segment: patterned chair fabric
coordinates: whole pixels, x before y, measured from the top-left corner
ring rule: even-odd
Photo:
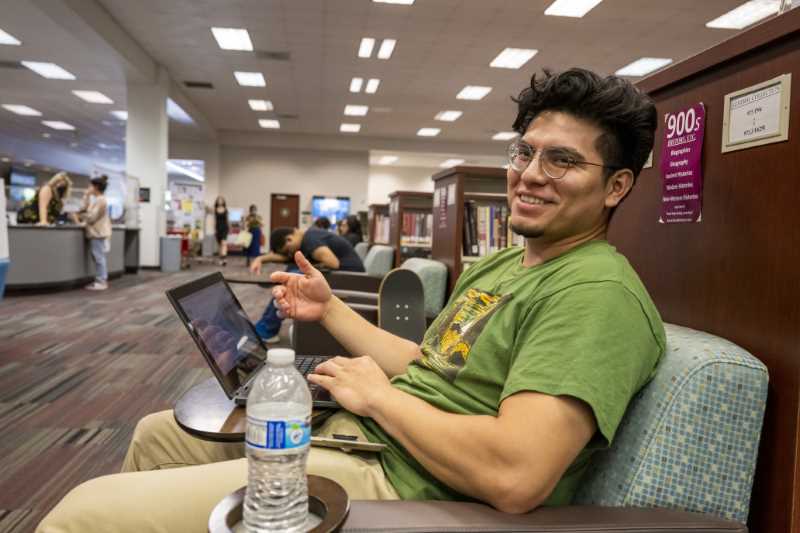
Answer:
[[[715,336],[688,328],[666,324],[667,349],[654,378],[632,401],[609,450],[596,454],[574,503],[607,506],[658,507],[707,513],[746,524],[767,393],[768,375],[765,365],[737,345]]]
[[[363,261],[366,273],[371,276],[379,277],[383,277],[392,269],[394,262],[394,250],[391,246],[381,245],[372,245]]]
[[[359,242],[354,247],[355,251],[362,261],[362,263],[365,259],[369,248],[369,244],[365,242]]]
[[[403,262],[400,268],[411,270],[417,274],[422,282],[424,292],[425,312],[427,318],[432,318],[439,314],[444,306],[447,287],[447,267],[442,263],[435,260],[420,258],[410,258]]]

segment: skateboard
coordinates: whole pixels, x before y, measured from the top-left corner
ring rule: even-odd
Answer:
[[[389,332],[417,343],[421,343],[426,327],[424,293],[421,280],[413,271],[405,269],[393,269],[383,279],[380,286],[378,298],[378,325]]]

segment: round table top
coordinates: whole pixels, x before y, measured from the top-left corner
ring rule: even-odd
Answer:
[[[216,379],[212,377],[192,387],[179,398],[174,409],[174,414],[177,424],[191,434],[209,440],[228,442],[243,442],[246,425],[246,411],[244,406],[240,406],[226,396]]]

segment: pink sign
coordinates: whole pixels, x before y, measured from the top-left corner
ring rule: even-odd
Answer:
[[[702,216],[702,151],[705,121],[705,104],[699,103],[675,113],[665,114],[665,136],[662,146],[660,169],[662,180],[662,208],[659,223],[701,222]]]

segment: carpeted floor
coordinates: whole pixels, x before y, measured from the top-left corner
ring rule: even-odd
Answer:
[[[118,471],[137,420],[145,414],[172,407],[179,396],[193,384],[212,376],[204,361],[164,295],[164,291],[217,268],[195,265],[192,269],[170,275],[147,270],[110,281],[110,290],[95,293],[79,289],[32,295],[8,294],[0,303],[0,532],[31,532],[42,517],[70,489],[84,480]],[[237,284],[232,287],[251,318],[257,318],[268,300],[269,292],[257,286]],[[227,266],[230,271],[244,268]]]

